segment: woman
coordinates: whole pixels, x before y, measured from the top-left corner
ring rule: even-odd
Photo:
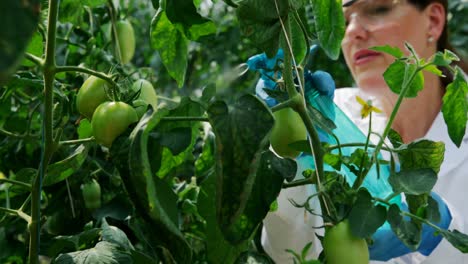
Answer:
[[[384,113],[373,117],[373,131],[381,133],[397,99],[397,95],[390,91],[382,76],[387,67],[394,61],[394,57],[383,53],[370,51],[370,47],[384,45],[396,46],[403,50],[405,41],[410,43],[421,58],[428,58],[436,52],[452,48],[448,45],[446,25],[447,0],[343,0],[344,11],[346,18],[347,26],[342,45],[343,54],[359,89],[338,89],[335,95],[335,102],[358,126],[366,134],[369,120],[360,117],[360,106],[355,100],[356,95],[366,99],[371,99]],[[446,84],[450,77],[442,79],[433,74],[425,73],[425,87],[416,98],[405,99],[402,104],[392,126],[402,137],[405,144],[420,138],[444,142],[446,146],[445,160],[442,165],[434,191],[440,195],[450,210],[451,218],[449,229],[456,228],[462,232],[468,233],[468,207],[463,199],[468,185],[468,138],[466,135],[459,149],[450,140],[440,111]],[[324,230],[311,228],[321,226],[321,219],[291,206],[289,198],[301,203],[312,191],[309,187],[284,189],[278,199],[279,208],[277,212],[269,214],[265,220],[262,238],[264,248],[277,263],[292,263],[292,256],[284,250],[291,249],[299,253],[308,242],[321,245],[314,233],[320,233]],[[386,251],[393,252],[396,258],[388,259],[386,263],[468,263],[468,255],[464,255],[444,240],[436,244],[434,249],[406,254],[398,252],[398,248],[390,246],[389,239]],[[309,255],[316,258],[321,249],[313,246]],[[371,252],[371,258],[382,259]],[[466,65],[461,63],[462,70],[467,71]],[[312,207],[319,208],[318,201]]]

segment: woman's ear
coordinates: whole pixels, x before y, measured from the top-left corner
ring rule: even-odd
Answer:
[[[429,20],[428,31],[428,37],[430,37],[437,41],[441,35],[445,26],[446,22],[446,10],[445,10],[443,5],[437,2],[433,2],[426,7],[426,12],[428,16]]]

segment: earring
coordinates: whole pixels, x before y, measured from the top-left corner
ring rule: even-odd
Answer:
[[[427,40],[429,43],[432,43],[434,40],[433,36],[429,36]]]

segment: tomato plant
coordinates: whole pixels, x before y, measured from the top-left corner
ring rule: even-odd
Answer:
[[[90,120],[91,120],[94,112],[97,107],[102,103],[109,100],[106,90],[110,89],[109,88],[108,83],[104,80],[94,76],[90,76],[83,84],[79,90],[76,97],[76,104],[78,112]]]
[[[96,108],[95,112],[93,116],[91,124],[93,130],[93,134],[97,142],[107,147],[110,147],[115,138],[125,131],[129,125],[137,121],[138,119],[136,111],[129,105],[123,102],[104,102]]]
[[[270,142],[272,147],[277,154],[283,157],[295,158],[301,153],[288,145],[296,141],[307,140],[307,133],[306,128],[302,120],[297,112],[290,108],[286,108],[274,112],[275,124],[271,132],[270,138]]]
[[[303,199],[320,199],[320,209],[298,203],[315,218],[317,209],[333,227],[327,228],[323,244],[329,263],[338,262],[343,249],[349,261],[353,258],[367,260],[365,240],[350,235],[349,229],[358,229],[360,237],[370,237],[387,217],[403,240],[416,241],[418,226],[411,232],[406,230],[402,215],[413,218],[413,213],[399,211],[399,206],[383,207],[389,201],[362,192],[368,166],[380,161],[366,142],[352,142],[357,150],[349,155],[339,151],[351,145],[320,142],[316,129],[333,138],[334,119],[321,116],[304,96],[304,69],[330,66],[337,83],[351,85],[342,62],[329,63],[338,57],[344,24],[340,1],[317,0],[305,1],[282,0],[277,2],[278,10],[271,0],[219,1],[155,1],[93,0],[84,1],[58,0],[0,1],[0,17],[4,23],[0,41],[0,101],[0,263],[40,262],[65,263],[99,262],[108,263],[218,263],[273,262],[263,253],[260,241],[261,223],[277,205],[275,201],[282,190],[316,183],[317,192]],[[269,60],[262,69],[274,88],[267,92],[281,104],[270,109],[251,92],[259,77],[242,71],[247,58],[263,52]],[[418,185],[403,175],[395,180],[396,195],[416,190],[422,193],[410,207],[417,212],[430,212],[415,217],[433,216],[427,196],[431,187]],[[407,151],[414,160],[435,164],[443,151],[437,143],[425,143],[424,147],[408,145],[388,149],[395,152]],[[437,229],[463,252],[468,251],[465,234]],[[293,159],[285,159],[277,156],[296,158],[300,149],[310,160],[306,171]],[[319,57],[311,58],[307,51],[310,39],[320,44]],[[357,176],[356,185],[345,185],[348,174]],[[279,48],[285,51],[283,59],[273,60]],[[453,60],[448,54],[439,54],[439,62]],[[402,62],[418,61],[416,57],[398,59]],[[310,259],[305,250],[298,260]],[[417,223],[431,223],[432,219],[424,218]],[[464,127],[455,120],[450,126]],[[460,92],[455,101],[467,97]],[[297,150],[288,145],[298,141]],[[453,116],[467,116],[461,110]],[[302,173],[306,178],[296,179]]]
[[[356,264],[362,264],[369,263],[369,253],[365,239],[354,236],[351,231],[350,225],[348,220],[344,220],[334,226],[326,228],[325,235],[323,241],[323,245],[326,259],[328,264],[339,264],[343,263]]]

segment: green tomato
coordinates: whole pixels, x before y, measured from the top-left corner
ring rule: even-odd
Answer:
[[[323,246],[326,259],[328,264],[365,264],[369,263],[369,253],[367,244],[365,239],[354,236],[351,232],[350,224],[348,220],[344,220],[336,225],[325,230],[325,235],[323,241]]]
[[[307,131],[305,126],[302,120],[297,112],[292,109],[288,107],[288,108],[281,109],[273,113],[275,119],[275,123],[271,132],[270,137],[270,142],[273,149],[279,156],[284,157],[294,158],[298,156],[300,152],[289,147],[289,144],[298,141],[307,139]]]
[[[132,90],[136,92],[140,90],[140,94],[138,98],[145,101],[153,107],[153,109],[156,109],[158,104],[158,98],[155,90],[152,84],[148,81],[143,79],[138,79],[140,80],[135,81],[132,86]]]
[[[76,103],[78,112],[90,120],[91,120],[94,112],[97,107],[102,103],[109,100],[106,93],[106,89],[108,89],[108,84],[105,80],[92,76],[85,81],[79,90],[76,99]]]
[[[123,102],[105,102],[100,105],[96,109],[91,123],[93,131],[93,134],[97,143],[104,145],[102,146],[110,147],[113,141],[127,129],[129,125],[133,123],[138,121],[137,113],[134,108],[127,104]]]
[[[118,42],[120,51],[120,58],[122,63],[125,64],[129,62],[133,58],[135,51],[135,37],[133,27],[129,21],[125,20],[121,20],[116,23],[117,37]]]
[[[97,209],[101,207],[101,188],[98,182],[94,179],[92,181],[85,183],[81,185],[81,189],[86,208],[92,210]]]

